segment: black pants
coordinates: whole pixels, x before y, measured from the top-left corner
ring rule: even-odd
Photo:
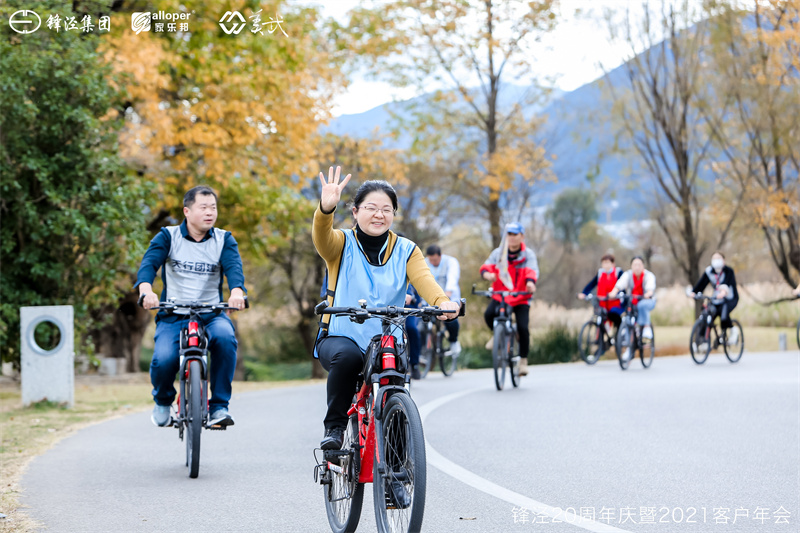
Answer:
[[[524,358],[528,358],[530,340],[529,327],[529,315],[530,307],[527,303],[511,307],[515,316],[518,330],[519,338],[520,357]],[[485,321],[490,330],[493,329],[493,324],[494,318],[498,316],[501,308],[501,303],[493,299],[488,306],[484,314]]]
[[[459,325],[458,319],[451,321],[445,321],[444,326],[448,334],[448,338],[451,344],[458,341]]]
[[[329,372],[327,383],[327,399],[328,409],[324,421],[324,428],[345,427],[348,421],[347,412],[352,403],[358,375],[363,370],[364,356],[361,350],[355,342],[347,337],[333,336],[322,338],[317,344],[317,351],[321,365]]]
[[[730,312],[738,305],[738,298],[733,300],[727,300],[720,304],[715,304],[715,311],[714,318],[719,317],[721,326],[724,329],[732,327],[732,322],[730,318]]]

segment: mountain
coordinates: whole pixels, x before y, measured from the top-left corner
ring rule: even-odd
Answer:
[[[553,159],[553,170],[558,179],[556,183],[542,184],[533,204],[535,208],[549,205],[557,194],[567,187],[590,187],[587,176],[592,175],[601,188],[610,192],[598,207],[602,222],[619,222],[639,218],[646,210],[643,203],[650,189],[639,186],[633,177],[639,168],[634,158],[609,153],[614,142],[612,130],[606,118],[610,115],[611,100],[603,93],[604,77],[573,90],[554,94],[546,105],[524,109],[526,114],[539,114],[547,117],[540,139]],[[324,130],[363,138],[373,136],[376,129],[387,132],[391,122],[390,111],[403,115],[408,104],[424,104],[427,94],[407,101],[388,103],[359,114],[342,115],[333,120]],[[528,87],[508,85],[501,90],[499,106],[505,108],[518,100]],[[622,65],[609,73],[609,80],[615,85],[624,83],[625,70]],[[412,139],[401,136],[391,146],[402,148],[408,147]]]

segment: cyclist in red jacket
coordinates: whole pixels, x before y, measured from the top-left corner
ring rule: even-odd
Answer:
[[[482,278],[493,283],[492,290],[497,291],[526,291],[531,294],[535,292],[539,271],[537,257],[533,251],[525,247],[524,240],[524,230],[520,223],[508,223],[505,228],[508,247],[507,254],[508,270],[512,283],[512,287],[507,287],[500,279],[501,248],[494,249],[487,260],[480,268]],[[530,295],[506,298],[516,316],[519,338],[520,360],[520,375],[524,376],[528,374],[527,361],[530,340],[529,325]],[[485,321],[490,330],[493,328],[493,320],[498,316],[501,306],[501,296],[494,296],[484,314]]]
[[[601,267],[594,278],[590,281],[578,296],[578,298],[583,300],[596,288],[598,297],[604,298],[613,290],[616,283],[623,273],[623,270],[615,265],[615,258],[613,254],[607,253],[601,259]],[[621,316],[622,310],[620,300],[599,301],[599,305],[608,311],[608,318],[613,324],[615,328],[618,328],[621,322]]]

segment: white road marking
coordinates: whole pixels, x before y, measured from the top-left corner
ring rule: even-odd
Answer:
[[[489,481],[447,459],[432,447],[431,443],[426,439],[426,447],[427,463],[437,468],[446,474],[472,487],[497,498],[534,513],[545,515],[586,530],[599,533],[609,533],[613,532],[630,533],[626,530],[620,529],[610,525],[593,521],[562,509],[539,502]],[[485,389],[485,386],[462,391],[444,396],[419,407],[419,411],[423,424],[428,415],[435,410],[445,404],[456,399]]]

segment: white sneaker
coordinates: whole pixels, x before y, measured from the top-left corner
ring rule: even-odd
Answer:
[[[522,376],[527,376],[528,374],[528,365],[527,358],[522,358],[520,359],[519,370],[519,375]]]
[[[485,345],[485,348],[488,350],[492,350],[493,348],[494,339],[492,335]]]
[[[733,327],[728,329],[728,335],[727,342],[728,346],[734,346],[738,344],[739,338],[739,332],[738,328]]]
[[[653,339],[653,334],[652,327],[650,326],[644,326],[643,329],[642,333],[642,337],[645,339]]]
[[[707,343],[704,342],[698,345],[697,346],[697,350],[699,353],[703,353],[707,351],[709,346],[708,343]]]
[[[457,356],[461,351],[460,343],[457,341],[450,344],[450,348],[449,351],[450,351],[452,355]]]

